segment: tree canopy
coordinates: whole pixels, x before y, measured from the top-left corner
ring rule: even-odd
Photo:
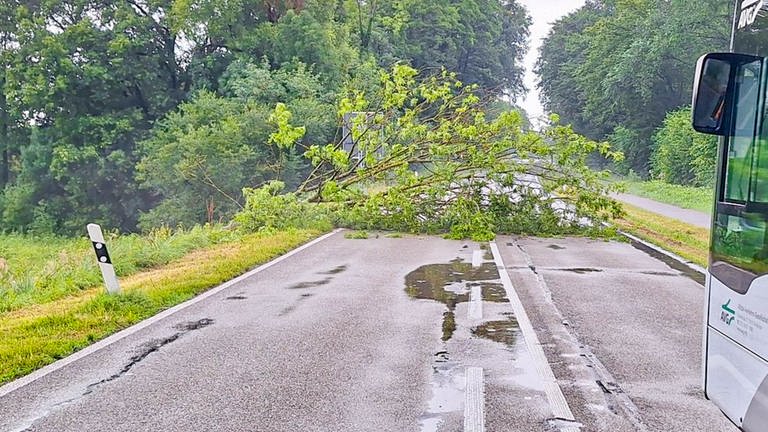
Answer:
[[[380,68],[400,62],[437,74],[444,68],[456,72],[463,82],[478,84],[480,91],[491,99],[503,94],[515,96],[522,92],[522,57],[526,48],[529,20],[525,9],[515,0],[441,0],[431,4],[407,0],[133,0],[118,2],[90,0],[0,0],[0,222],[3,230],[77,232],[90,221],[125,230],[137,229],[138,223],[194,223],[227,218],[243,204],[241,187],[256,187],[269,180],[282,179],[290,188],[298,185],[310,162],[301,155],[310,145],[331,143],[342,125],[333,106],[346,88],[376,90]],[[292,153],[283,151],[269,141],[275,125],[269,122],[278,102],[307,130]]]
[[[536,68],[540,80],[538,85],[546,108],[558,114],[577,131],[595,139],[614,138],[626,155],[624,168],[646,176],[649,172],[654,134],[668,113],[690,104],[693,72],[697,58],[707,52],[727,50],[730,36],[732,5],[727,2],[708,0],[693,2],[677,0],[590,0],[581,8],[556,22],[543,44]]]

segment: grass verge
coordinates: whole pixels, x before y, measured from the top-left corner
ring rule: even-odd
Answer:
[[[708,257],[709,233],[708,229],[698,227],[626,204],[623,204],[626,213],[625,217],[614,221],[619,228],[624,231],[676,254],[703,267],[707,266]]]
[[[184,301],[208,289],[233,278],[256,266],[274,258],[317,236],[320,232],[309,230],[293,230],[268,234],[255,234],[245,236],[236,241],[219,244],[193,252],[166,265],[121,279],[122,295],[107,295],[101,287],[82,290],[75,294],[45,303],[30,305],[0,315],[0,384],[6,383],[51,363],[89,345],[94,342]]]
[[[101,283],[101,277],[90,241],[84,236],[80,238],[43,237],[10,234],[0,236],[0,314],[32,305],[50,302],[78,293]],[[239,232],[216,226],[198,227],[186,230],[157,229],[146,235],[107,233],[107,242],[118,276],[124,277],[145,269],[163,265],[182,257],[191,251],[236,240],[242,236]]]
[[[707,188],[693,187],[670,184],[659,181],[625,181],[628,193],[684,208],[691,209],[707,213],[712,211],[714,192],[713,188]]]

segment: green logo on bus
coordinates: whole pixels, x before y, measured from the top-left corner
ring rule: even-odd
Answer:
[[[725,323],[730,326],[735,319],[736,312],[729,307],[731,300],[730,298],[726,303],[722,305],[721,320]]]

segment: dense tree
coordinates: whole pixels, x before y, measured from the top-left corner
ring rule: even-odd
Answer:
[[[584,114],[584,106],[586,99],[586,91],[580,86],[578,70],[579,66],[584,63],[589,45],[584,31],[596,23],[599,18],[605,13],[602,7],[594,1],[588,1],[583,7],[555,22],[548,36],[542,44],[534,70],[538,77],[538,87],[542,104],[546,111],[558,114],[563,124],[571,124],[575,131],[595,139],[605,136],[609,129],[600,129],[599,125]]]
[[[138,211],[145,202],[135,185],[133,174],[136,161],[135,144],[151,127],[154,120],[161,117],[181,100],[188,84],[177,57],[177,34],[170,28],[164,13],[169,4],[161,1],[112,3],[81,0],[65,2],[22,3],[14,8],[16,49],[7,54],[12,60],[6,67],[4,90],[6,113],[30,131],[29,138],[18,151],[23,160],[19,167],[46,167],[39,176],[20,172],[6,195],[4,214],[9,217],[9,208],[20,207],[29,208],[40,217],[57,218],[56,229],[81,229],[87,221],[110,221],[113,225],[127,229],[134,225]],[[12,220],[4,218],[5,225]]]
[[[330,142],[338,132],[337,111],[331,107],[340,92],[351,87],[369,95],[377,90],[378,65],[401,61],[437,71],[444,67],[457,71],[462,81],[479,83],[488,95],[522,92],[520,61],[527,36],[528,16],[514,0],[441,0],[433,6],[411,0],[130,0],[118,3],[99,0],[0,0],[0,222],[4,230],[79,232],[88,221],[126,230],[135,229],[141,213],[146,224],[203,221],[227,216],[241,201],[240,189],[274,178],[285,180],[289,188],[296,185],[299,171],[307,165],[301,155],[303,147]],[[269,143],[269,115],[278,103],[286,104],[296,120],[306,125],[306,132],[294,154],[277,152]],[[181,208],[172,217],[162,218],[164,209]],[[232,177],[216,176],[227,171]],[[282,171],[265,169],[280,166]]]
[[[630,132],[637,138],[627,150],[626,167],[644,176],[648,171],[652,137],[667,113],[690,103],[692,74],[697,57],[706,52],[728,49],[732,8],[727,2],[709,0],[693,3],[681,0],[605,0],[586,3],[584,7],[556,23],[544,44],[539,62],[540,86],[549,109],[558,113],[594,138],[601,138],[611,134],[626,137]]]
[[[496,95],[504,93],[517,97],[525,91],[522,82],[522,60],[527,48],[528,27],[531,22],[526,10],[516,1],[486,0],[438,0],[431,2],[411,0],[346,1],[346,19],[350,22],[353,35],[365,52],[373,53],[381,65],[387,67],[398,61],[408,63],[417,68],[438,73],[443,67],[457,72],[460,80],[467,83],[478,84],[484,92]]]
[[[235,62],[229,67],[222,80],[222,97],[204,90],[166,118],[155,130],[152,138],[142,143],[143,158],[138,168],[143,184],[159,194],[161,204],[142,217],[142,227],[148,228],[160,225],[191,225],[198,222],[226,220],[243,205],[241,188],[259,186],[270,180],[280,180],[294,187],[299,183],[304,168],[298,156],[309,143],[325,143],[332,140],[337,128],[333,97],[316,76],[309,73],[301,63],[293,69],[270,70],[267,63],[259,65],[245,62]],[[269,141],[276,128],[273,109],[278,104],[285,104],[293,113],[293,120],[303,125],[302,141],[293,153]]]

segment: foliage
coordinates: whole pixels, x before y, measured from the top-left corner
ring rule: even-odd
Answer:
[[[331,215],[320,206],[301,200],[293,193],[284,193],[285,184],[278,181],[273,181],[258,189],[247,188],[243,190],[246,202],[242,211],[235,215],[234,221],[238,224],[239,228],[247,232],[255,232],[294,229],[314,229],[322,231],[329,230],[332,226]]]
[[[728,50],[732,8],[729,3],[710,0],[692,3],[680,0],[612,0],[608,1],[589,1],[580,9],[557,22],[544,42],[537,68],[541,80],[539,86],[548,109],[561,115],[566,122],[572,122],[577,130],[594,139],[603,139],[611,133],[636,137],[636,147],[626,154],[626,167],[644,176],[648,173],[652,137],[667,113],[689,104],[691,96],[691,74],[698,57],[707,52]]]
[[[588,0],[584,6],[556,21],[541,46],[534,70],[539,80],[537,84],[542,104],[546,111],[559,114],[562,123],[572,125],[575,131],[593,139],[601,139],[611,130],[602,127],[589,116],[584,116],[584,106],[588,89],[583,89],[578,81],[578,67],[583,64],[588,53],[589,40],[584,31],[596,23],[606,12],[599,3]]]
[[[539,234],[557,234],[584,231],[586,217],[594,224],[617,214],[618,206],[604,194],[613,187],[600,182],[607,174],[590,170],[584,162],[590,153],[597,152],[611,159],[620,159],[620,154],[612,152],[606,143],[595,143],[573,133],[570,128],[554,124],[541,134],[523,131],[519,112],[509,111],[487,120],[475,86],[465,86],[451,73],[420,79],[415,69],[400,64],[382,76],[381,93],[368,96],[354,91],[341,100],[339,113],[366,112],[352,117],[351,134],[356,148],[347,150],[339,143],[310,147],[306,153],[316,169],[298,191],[312,194],[315,201],[342,204],[341,223],[360,229],[382,229],[415,232],[448,232],[453,238],[491,239],[496,232],[535,232]],[[386,182],[385,190],[367,190],[366,185],[374,182]]]
[[[520,96],[524,90],[522,83],[523,70],[521,65],[526,48],[530,18],[525,9],[518,1],[482,0],[440,0],[432,2],[425,2],[414,0],[343,0],[338,2],[336,21],[349,25],[352,39],[356,40],[362,53],[373,55],[380,66],[388,67],[397,62],[407,63],[419,69],[437,73],[443,68],[457,72],[462,81],[479,85],[482,92],[498,95],[504,93],[514,96]]]
[[[346,233],[345,234],[344,238],[351,239],[368,239],[369,237],[369,233],[365,231],[350,231]]]
[[[652,159],[652,174],[654,178],[673,184],[697,186],[710,188],[714,187],[714,182],[716,171],[717,149],[717,137],[700,134],[694,131],[691,125],[691,108],[685,108],[680,110],[669,113],[664,121],[663,125],[654,136],[655,149]]]
[[[625,159],[618,163],[615,167],[619,173],[626,174],[634,173],[642,178],[646,177],[648,172],[647,163],[651,148],[646,139],[638,131],[622,126],[617,126],[611,134],[606,138],[609,142],[624,154]],[[643,161],[647,161],[641,165],[638,164]]]
[[[236,61],[229,67],[222,80],[221,90],[227,97],[203,91],[172,113],[155,128],[152,138],[142,143],[142,159],[137,168],[144,185],[161,194],[162,203],[142,217],[142,227],[185,224],[226,220],[243,207],[242,188],[258,186],[274,179],[280,179],[295,187],[300,181],[303,165],[293,147],[303,139],[321,142],[332,139],[336,124],[330,97],[316,75],[310,74],[302,64],[296,64],[294,69],[271,71],[266,64],[259,65]],[[291,120],[301,121],[305,126],[295,128],[290,125]]]
[[[0,134],[7,153],[4,158],[6,177],[2,184],[25,192],[14,196],[15,206],[30,209],[42,220],[46,218],[54,222],[53,230],[64,231],[81,229],[87,221],[110,220],[112,226],[128,229],[134,226],[139,210],[152,201],[138,189],[133,178],[136,160],[135,143],[145,135],[154,121],[183,98],[186,77],[179,69],[174,49],[176,34],[169,29],[165,13],[167,2],[97,2],[75,0],[67,2],[53,1],[38,3],[2,1],[0,7],[9,14],[4,28],[3,73],[0,103],[5,104]],[[5,226],[23,230],[31,228],[29,217],[18,220],[6,211]],[[40,171],[34,174],[23,169],[32,167]]]
[[[378,65],[401,61],[427,66],[455,68],[464,80],[480,83],[489,92],[519,94],[522,71],[520,64],[529,22],[524,10],[514,1],[466,0],[428,5],[415,1],[293,0],[267,2],[260,0],[168,0],[108,2],[50,0],[40,3],[0,0],[0,221],[4,231],[74,233],[91,221],[125,230],[161,225],[226,219],[243,204],[240,189],[278,178],[294,189],[308,165],[301,155],[308,145],[333,141],[338,125],[333,105],[344,86],[373,89]],[[268,140],[273,127],[268,117],[280,102],[307,131],[298,146],[289,152]],[[427,31],[437,15],[453,16],[456,29],[441,25],[440,46]],[[210,113],[213,124],[204,124],[204,110]]]

